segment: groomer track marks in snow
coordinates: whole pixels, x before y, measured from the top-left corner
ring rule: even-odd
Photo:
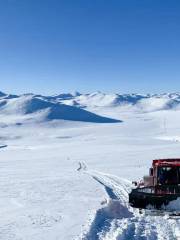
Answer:
[[[128,201],[128,193],[130,192],[132,185],[128,180],[119,178],[113,175],[107,174],[101,172],[95,171],[85,171],[85,173],[89,175],[95,180],[102,185],[106,192],[108,200],[107,203],[104,207],[97,210],[93,219],[89,227],[84,232],[80,239],[85,240],[180,240],[179,229],[180,231],[180,219],[169,219],[165,216],[152,216],[141,214],[139,214],[139,211],[129,206]]]

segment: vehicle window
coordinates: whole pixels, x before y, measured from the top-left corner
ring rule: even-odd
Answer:
[[[179,177],[180,179],[180,168],[178,167],[160,167],[158,170],[158,183],[163,184],[161,185],[166,184],[174,185],[172,184],[178,184],[180,180]]]

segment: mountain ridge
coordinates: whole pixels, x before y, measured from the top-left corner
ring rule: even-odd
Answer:
[[[103,123],[114,123],[121,122],[121,120],[102,116],[83,109],[72,106],[67,105],[63,103],[56,101],[49,100],[49,98],[41,95],[24,94],[19,96],[11,95],[11,97],[7,98],[8,95],[3,95],[0,100],[0,115],[7,116],[14,116],[19,118],[21,117],[31,119],[40,119],[44,121],[59,120],[80,121],[84,122]]]
[[[0,91],[0,114],[7,107],[8,107],[10,103],[16,102],[16,114],[22,106],[23,102],[18,106],[18,102],[22,99],[31,99],[31,103],[32,111],[28,108],[29,114],[44,109],[51,108],[54,113],[49,115],[53,116],[59,120],[58,113],[58,106],[64,109],[69,107],[73,107],[80,110],[86,110],[86,113],[90,111],[94,108],[104,108],[111,107],[109,108],[129,106],[128,107],[129,110],[136,110],[142,112],[148,112],[164,110],[176,110],[180,109],[180,93],[177,92],[173,93],[149,94],[143,94],[135,93],[123,94],[115,93],[109,94],[98,91],[98,92],[82,94],[78,92],[72,93],[62,93],[54,95],[47,96],[39,94],[28,93],[19,95],[7,94]],[[12,111],[6,111],[6,113],[10,113]],[[26,114],[26,109],[24,108]]]

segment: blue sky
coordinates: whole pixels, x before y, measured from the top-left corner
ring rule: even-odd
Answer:
[[[31,92],[50,94],[62,92],[71,92],[77,90],[81,92],[90,92],[99,90],[107,92],[139,92],[143,93],[150,92],[169,92],[180,91],[180,0],[175,0],[0,0],[0,76],[1,90],[14,93]]]

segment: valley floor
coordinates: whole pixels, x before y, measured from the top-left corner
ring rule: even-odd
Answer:
[[[61,121],[43,124],[25,124],[20,126],[12,125],[1,127],[0,136],[0,182],[0,240],[69,240],[73,239],[96,240],[148,239],[152,240],[157,239],[180,239],[180,220],[159,216],[148,216],[142,215],[128,206],[128,193],[131,187],[131,181],[140,179],[144,174],[148,174],[148,169],[151,165],[152,159],[166,157],[180,157],[180,111],[164,111],[142,114],[133,112],[129,113],[118,110],[102,109],[100,114],[123,120],[123,123],[102,124]]]

